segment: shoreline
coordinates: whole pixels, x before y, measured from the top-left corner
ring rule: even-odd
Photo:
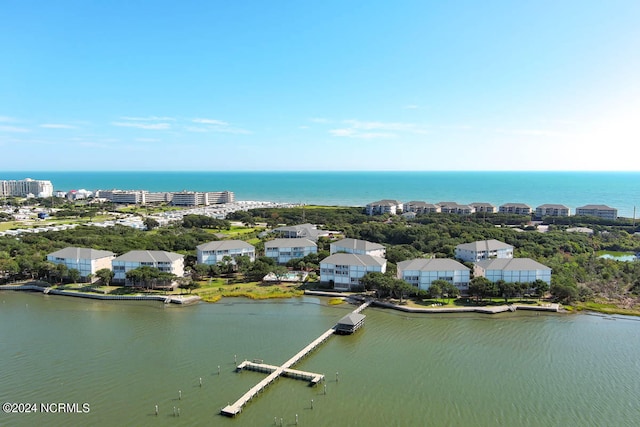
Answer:
[[[4,285],[0,286],[0,291],[5,290],[17,291],[38,292],[49,295],[54,295],[67,296],[79,298],[103,300],[135,300],[160,301],[166,304],[170,304],[187,305],[194,304],[201,301],[201,297],[194,295],[189,296],[175,295],[105,295],[82,292],[68,291],[48,288],[36,285],[31,285]]]
[[[403,306],[383,301],[373,300],[372,306],[374,306],[412,313],[425,313],[429,314],[448,313],[462,313],[475,312],[485,314],[497,314],[507,312],[514,312],[518,310],[522,310],[561,313],[561,305],[557,303],[551,303],[541,306],[532,306],[524,304],[506,304],[498,306],[459,307],[428,308]],[[310,295],[332,297],[339,297],[356,300],[360,302],[365,300],[365,298],[357,295],[345,295],[333,292],[305,290],[305,295]]]

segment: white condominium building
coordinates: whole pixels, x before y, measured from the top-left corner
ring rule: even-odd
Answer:
[[[50,180],[35,180],[28,178],[22,180],[0,180],[0,197],[14,196],[23,197],[27,197],[31,196],[44,198],[53,196],[53,186]]]

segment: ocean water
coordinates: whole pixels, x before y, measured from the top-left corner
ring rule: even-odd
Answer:
[[[603,204],[617,208],[620,216],[632,217],[636,206],[640,207],[640,172],[186,172],[99,172],[83,171],[67,172],[26,171],[22,172],[0,172],[0,179],[20,179],[29,178],[51,180],[56,190],[87,189],[139,189],[151,191],[234,191],[237,200],[253,200],[346,206],[363,206],[378,199],[396,199],[404,202],[414,200],[430,202],[451,201],[460,203],[487,202],[497,205],[513,202],[525,203],[533,207],[546,203],[564,204],[572,209],[588,204]]]

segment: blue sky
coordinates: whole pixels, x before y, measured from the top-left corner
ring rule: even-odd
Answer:
[[[522,170],[640,170],[640,1],[461,1],[441,2],[421,0],[367,1],[66,1],[4,0],[0,6],[0,170]]]

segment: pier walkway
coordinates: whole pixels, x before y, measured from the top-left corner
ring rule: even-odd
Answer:
[[[265,372],[271,372],[268,376],[248,391],[235,402],[221,409],[221,414],[232,417],[241,412],[243,407],[252,399],[280,376],[287,376],[304,379],[308,379],[313,386],[324,379],[324,375],[290,369],[295,364],[329,338],[336,330],[336,325],[326,331],[312,342],[280,366],[262,364],[245,361],[237,366],[237,370],[247,369]],[[370,305],[372,301],[367,301],[352,312],[359,313]]]

